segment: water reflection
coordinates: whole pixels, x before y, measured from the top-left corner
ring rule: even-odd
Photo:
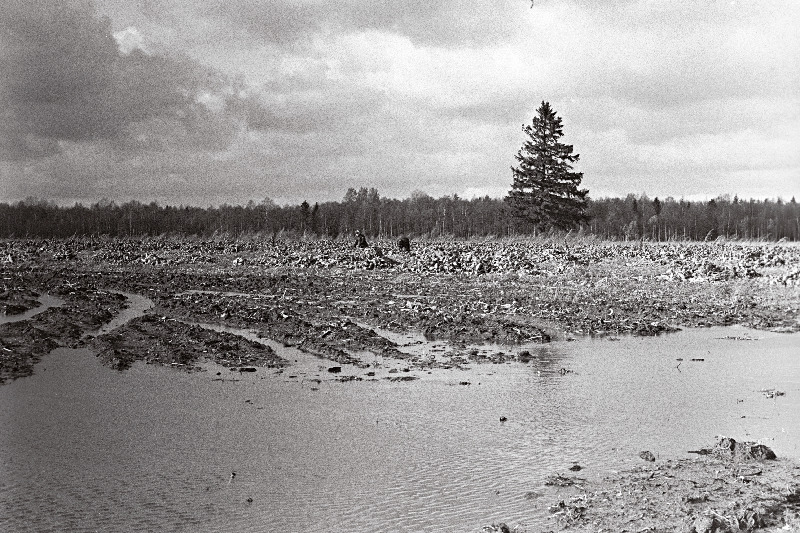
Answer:
[[[468,370],[419,371],[419,380],[400,384],[384,380],[341,383],[330,378],[321,360],[312,357],[281,373],[265,369],[236,376],[238,381],[213,381],[222,368],[206,364],[208,372],[192,374],[140,364],[123,373],[105,368],[88,351],[59,349],[41,362],[34,375],[0,387],[0,425],[11,430],[0,432],[0,530],[9,531],[37,530],[346,531],[455,530],[472,532],[493,521],[547,527],[546,507],[553,495],[543,484],[544,477],[579,462],[586,477],[640,463],[637,453],[647,448],[663,459],[678,457],[721,434],[764,441],[780,455],[800,458],[800,362],[797,357],[800,336],[754,332],[739,328],[689,331],[663,337],[581,341],[538,346],[530,364],[474,365]],[[317,383],[287,377],[287,373],[326,377]],[[785,391],[785,395],[768,399],[760,390],[768,387]],[[291,361],[302,353],[278,346],[274,347]],[[744,342],[719,337],[747,334],[759,340]],[[524,498],[529,490],[545,494],[538,502]]]

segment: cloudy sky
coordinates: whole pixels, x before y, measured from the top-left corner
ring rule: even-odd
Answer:
[[[514,156],[525,139],[521,130],[545,99],[564,120],[565,138],[582,157],[576,166],[593,198],[638,193],[699,199],[726,194],[757,198],[800,195],[800,1],[787,0],[490,0],[470,2],[443,0],[0,0],[0,202],[35,196],[66,204],[107,199],[197,205],[237,204],[268,197],[280,202],[341,200],[348,187],[376,187],[382,196],[404,198],[418,189],[432,195],[501,196],[510,188]]]

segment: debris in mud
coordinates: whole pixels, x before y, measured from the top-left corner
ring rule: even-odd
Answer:
[[[587,510],[587,503],[585,494],[573,497],[568,500],[561,500],[556,504],[548,508],[550,513],[558,517],[560,521],[566,525],[570,525],[577,522],[583,518]]]
[[[550,486],[554,486],[565,487],[572,486],[578,483],[586,481],[584,479],[564,476],[560,474],[553,474],[545,478],[544,485]]]
[[[771,399],[785,395],[785,393],[786,392],[775,389],[763,389],[759,391],[759,392],[763,393],[765,397]]]
[[[760,339],[748,336],[729,335],[727,336],[721,337],[717,337],[718,340],[726,340],[747,341],[756,341]]]
[[[420,378],[416,376],[412,376],[408,375],[410,376],[390,376],[383,379],[385,379],[391,382],[402,382],[413,381],[418,379]]]
[[[755,531],[765,527],[770,531],[786,530],[797,531],[800,526],[800,465],[790,460],[774,460],[774,453],[765,446],[721,436],[714,445],[707,448],[704,457],[671,461],[639,467],[585,483],[582,493],[567,499],[561,499],[549,509],[563,528],[578,532],[617,531],[679,531],[687,533],[721,533],[739,531]]]
[[[718,458],[736,461],[768,460],[772,460],[776,459],[776,455],[768,446],[754,442],[744,441],[737,441],[731,437],[719,436],[716,443],[713,447],[687,452],[702,455],[713,455]]]

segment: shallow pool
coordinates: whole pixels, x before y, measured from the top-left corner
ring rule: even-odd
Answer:
[[[611,470],[642,464],[637,452],[648,449],[661,459],[682,457],[721,434],[764,442],[782,456],[800,457],[800,336],[732,328],[685,331],[660,337],[582,340],[537,346],[530,364],[474,365],[468,370],[403,371],[366,376],[371,369],[344,368],[340,375],[326,371],[332,364],[288,349],[280,355],[298,363],[286,369],[241,373],[207,364],[205,372],[188,374],[174,369],[140,364],[124,372],[107,369],[88,351],[59,349],[43,359],[32,376],[0,386],[0,530],[7,531],[475,531],[495,521],[532,527],[549,525],[546,507],[553,502],[552,491],[543,485],[544,476],[581,464],[581,477],[597,477]],[[415,375],[416,381],[392,382],[382,378]],[[349,374],[364,381],[336,381]],[[767,388],[785,393],[768,398]]]

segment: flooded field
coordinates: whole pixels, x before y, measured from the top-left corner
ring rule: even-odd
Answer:
[[[475,531],[499,521],[529,532],[560,530],[569,510],[587,531],[633,520],[669,531],[735,505],[746,522],[755,512],[764,526],[800,523],[800,452],[800,247],[783,243],[607,243],[588,241],[415,242],[410,254],[357,251],[335,242],[156,239],[11,240],[0,243],[8,260],[0,266],[0,428],[0,531],[356,531]],[[766,444],[782,459],[763,466],[762,485],[741,483],[738,470],[725,463],[679,462],[720,435]],[[647,500],[661,505],[640,509],[641,497],[628,502],[625,517],[608,501],[608,474],[623,488],[640,477],[645,467]],[[729,469],[717,503],[693,497],[694,487],[717,479],[720,467]],[[548,485],[554,474],[598,484],[575,501],[576,489]],[[583,520],[583,509],[591,504],[597,513]],[[760,509],[768,490],[772,507]],[[648,449],[656,462],[638,457]],[[675,515],[658,522],[668,509]]]
[[[107,368],[86,349],[58,349],[38,362],[34,375],[0,386],[0,425],[8,430],[0,433],[0,523],[2,531],[475,531],[498,520],[537,531],[554,527],[547,510],[558,490],[544,485],[544,477],[580,464],[582,477],[592,478],[642,462],[637,453],[649,449],[658,457],[681,457],[718,433],[765,442],[780,456],[800,458],[800,336],[736,328],[694,329],[657,337],[562,341],[524,348],[532,355],[528,363],[470,364],[467,369],[391,369],[377,360],[368,368],[343,364],[340,372],[330,373],[331,362],[274,343],[278,355],[291,362],[286,368],[240,372],[205,362],[203,372],[186,373],[171,368],[137,363],[124,373]],[[414,349],[440,352],[444,345],[431,342]],[[383,378],[400,375],[419,378],[401,383]]]

